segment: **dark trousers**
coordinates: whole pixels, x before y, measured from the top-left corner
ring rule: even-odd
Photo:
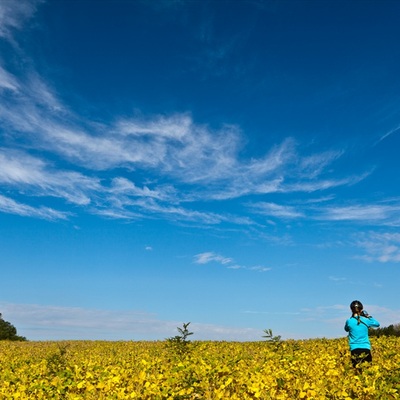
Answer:
[[[368,349],[356,348],[358,349],[351,350],[351,354],[352,362],[353,366],[355,367],[361,363],[366,362],[371,362],[372,358],[371,351]]]

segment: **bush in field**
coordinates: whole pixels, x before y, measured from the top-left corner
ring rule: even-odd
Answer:
[[[19,336],[17,335],[17,331],[15,327],[9,322],[5,321],[2,317],[2,315],[0,312],[0,340],[26,341],[25,340],[27,339],[25,337]]]
[[[181,356],[189,352],[188,344],[191,342],[187,339],[189,335],[193,335],[193,332],[190,332],[188,329],[190,322],[187,323],[183,323],[183,327],[181,328],[177,327],[177,329],[179,333],[180,334],[169,338],[167,338],[167,342],[170,348],[171,348],[176,352],[178,356]]]
[[[266,329],[262,331],[266,334],[262,336],[264,338],[268,341],[275,342],[279,342],[281,340],[281,336],[280,335],[276,336],[273,335],[272,329]]]
[[[194,333],[193,332],[189,332],[188,327],[190,323],[189,321],[187,324],[183,323],[183,327],[181,328],[177,327],[177,329],[180,334],[173,337],[166,339],[170,342],[182,343],[186,343],[184,344],[191,342],[186,338]]]

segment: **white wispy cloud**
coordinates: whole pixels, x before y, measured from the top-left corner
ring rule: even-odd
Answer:
[[[245,314],[252,314],[259,315],[257,314],[266,315],[287,315],[292,316],[299,315],[302,313],[298,311],[289,311],[291,312],[283,311],[263,311],[251,310],[247,310],[242,312]]]
[[[58,220],[66,220],[71,213],[55,210],[51,208],[42,206],[40,207],[35,207],[25,204],[20,203],[8,197],[4,196],[0,194],[0,211],[7,213],[36,218],[49,220],[53,221]]]
[[[148,185],[143,185],[142,187],[138,187],[135,183],[126,178],[122,177],[116,177],[112,179],[110,190],[110,193],[114,194],[118,198],[122,198],[125,194],[126,198],[138,198],[143,197],[155,199],[161,201],[167,201],[172,203],[178,201],[179,195],[176,189],[171,185],[158,185],[155,189],[151,189]]]
[[[337,282],[343,282],[347,280],[348,279],[343,277],[329,276],[329,280],[331,280]]]
[[[207,264],[213,262],[215,262],[225,266],[228,269],[238,270],[241,269],[258,272],[264,272],[269,271],[273,268],[257,265],[258,266],[246,266],[237,264],[232,258],[225,257],[216,253],[212,252],[204,252],[194,256],[194,262],[197,264]]]
[[[400,224],[400,202],[394,201],[390,204],[381,203],[373,204],[365,204],[345,206],[332,206],[319,209],[319,214],[317,218],[322,220],[337,221],[361,221],[381,224],[396,225]]]
[[[233,260],[230,258],[222,256],[213,252],[203,252],[205,253],[201,253],[194,256],[195,260],[195,263],[200,264],[207,264],[211,262],[216,262],[221,264],[224,265],[232,262]]]
[[[289,182],[281,187],[279,191],[284,193],[303,192],[309,193],[326,190],[342,186],[351,186],[356,184],[360,182],[366,178],[371,174],[371,170],[366,172],[363,172],[358,175],[352,175],[347,177],[341,178],[336,178],[327,179],[323,178],[310,180],[299,179],[299,180],[293,182]]]
[[[0,65],[0,89],[6,89],[12,91],[17,91],[19,86],[17,79],[10,73],[8,72]]]
[[[130,203],[134,206],[153,215],[159,215],[165,218],[174,220],[199,222],[212,225],[214,224],[218,224],[228,219],[229,218],[223,216],[216,213],[205,212],[194,210],[187,208],[170,205],[166,204],[166,205],[157,203],[157,202],[150,198],[144,199],[139,199]]]
[[[400,225],[400,203],[398,199],[392,199],[373,204],[362,204],[342,206],[331,204],[335,199],[334,197],[327,197],[312,201],[296,202],[296,205],[289,205],[266,202],[255,202],[246,204],[249,209],[254,213],[282,219],[288,219],[307,218],[308,220],[323,221],[339,221],[357,222],[361,224],[367,224],[379,226],[383,225],[396,227]],[[354,203],[354,199],[348,201]]]
[[[390,130],[384,134],[380,137],[377,143],[382,141],[386,139],[388,137],[396,133],[399,133],[400,131],[400,125],[398,125],[398,126]]]
[[[23,25],[25,21],[33,16],[36,11],[38,5],[44,1],[42,0],[21,0],[17,1],[11,0],[2,0],[0,3],[0,36],[8,39],[12,39],[12,31],[16,29],[20,29]]]
[[[27,79],[24,83],[24,88],[26,95],[31,99],[38,105],[44,107],[47,111],[67,113],[67,110],[60,100],[59,100],[57,95],[51,87],[34,71],[30,71],[27,75]]]
[[[125,120],[117,123],[114,130],[127,145],[132,144],[132,148],[140,150],[134,162],[140,165],[157,168],[158,171],[167,176],[175,177],[182,182],[202,184],[203,181],[208,183],[225,179],[230,176],[235,168],[238,149],[241,138],[237,127],[226,125],[217,130],[210,129],[209,127],[195,124],[190,114],[184,113],[167,116],[154,116],[148,120],[138,119]]]
[[[268,202],[260,202],[254,203],[249,205],[251,209],[260,214],[270,216],[286,219],[284,218],[301,218],[305,216],[301,211],[292,206],[286,206]]]
[[[264,272],[269,271],[273,268],[261,266],[253,266],[251,267],[243,267],[243,268],[253,271]]]
[[[392,262],[396,263],[400,262],[400,233],[385,233],[369,232],[361,235],[357,238],[356,243],[357,246],[365,250],[366,254],[359,257],[357,257],[369,262],[379,262],[383,263]]]
[[[318,177],[324,170],[324,169],[330,165],[344,154],[344,150],[336,151],[330,150],[332,151],[324,151],[319,153],[304,157],[299,160],[299,175],[304,176],[310,179]]]
[[[141,311],[127,311],[91,309],[76,307],[64,307],[47,305],[0,303],[3,318],[11,322],[17,329],[18,334],[25,337],[29,340],[66,340],[70,339],[85,340],[162,340],[177,334],[177,327],[183,326],[181,321],[168,321],[159,319],[157,315]],[[195,334],[191,337],[195,340],[236,340],[240,341],[253,340],[259,340],[261,334],[259,330],[248,328],[241,328],[192,322],[189,329]]]
[[[82,205],[86,205],[90,203],[90,192],[99,191],[100,187],[99,179],[95,178],[90,178],[80,173],[72,171],[64,171],[53,168],[43,160],[20,151],[17,151],[0,148],[0,163],[2,167],[0,170],[0,183],[6,186],[17,189],[23,192],[29,191],[34,196],[45,196],[60,197],[71,203]]]

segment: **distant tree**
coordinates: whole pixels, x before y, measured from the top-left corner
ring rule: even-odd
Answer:
[[[25,337],[19,336],[17,334],[17,330],[11,323],[6,321],[2,318],[2,314],[0,312],[0,340],[6,340],[21,341],[25,341],[26,339]]]
[[[371,329],[370,330],[369,335],[372,336],[378,336],[376,337],[385,336],[393,336],[400,337],[400,323],[396,324],[392,324],[386,327],[382,327]]]

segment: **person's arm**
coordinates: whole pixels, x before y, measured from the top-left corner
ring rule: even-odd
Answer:
[[[346,321],[344,328],[345,331],[348,332],[349,332],[349,330],[348,321]]]
[[[380,323],[372,317],[370,315],[368,318],[369,322],[368,320],[368,325],[371,327],[379,327],[380,325]]]

